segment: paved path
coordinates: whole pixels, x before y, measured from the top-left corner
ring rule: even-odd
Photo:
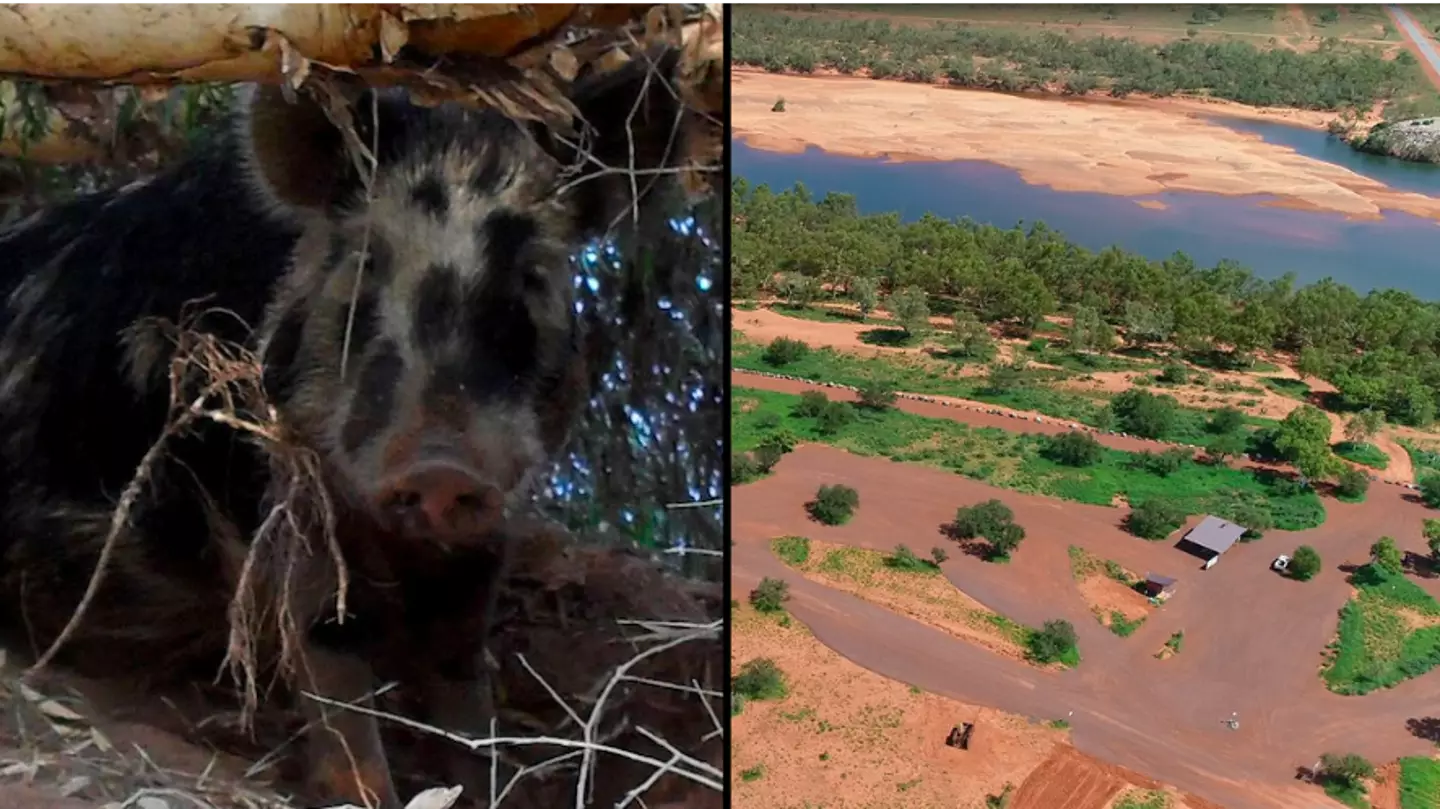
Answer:
[[[1410,49],[1420,60],[1427,76],[1436,87],[1440,90],[1440,51],[1437,51],[1434,41],[1414,19],[1411,15],[1399,6],[1387,5],[1386,10],[1396,24],[1400,32],[1410,45]]]
[[[1440,681],[1434,673],[1365,697],[1343,697],[1327,692],[1316,673],[1321,653],[1335,632],[1336,614],[1350,594],[1339,564],[1364,561],[1369,544],[1382,533],[1396,537],[1403,549],[1425,553],[1419,527],[1426,510],[1408,500],[1402,487],[1375,486],[1365,504],[1349,505],[1326,500],[1330,516],[1322,527],[1299,533],[1271,532],[1259,543],[1236,546],[1210,571],[1168,542],[1148,543],[1120,531],[1122,511],[1000,490],[938,469],[854,456],[829,447],[806,444],[785,457],[772,477],[734,490],[732,576],[736,590],[745,593],[766,576],[786,579],[792,590],[791,612],[841,655],[882,675],[962,700],[1048,720],[1073,714],[1074,742],[1081,750],[1234,809],[1304,809],[1330,805],[1318,791],[1294,781],[1295,770],[1327,751],[1357,751],[1376,761],[1433,751],[1406,730],[1406,720],[1440,712]],[[788,533],[887,551],[901,542],[921,552],[945,542],[939,530],[957,508],[992,496],[1009,504],[1029,536],[1009,566],[994,566],[958,553],[942,567],[953,583],[988,607],[1030,624],[1064,616],[1077,627],[1084,661],[1077,669],[1060,673],[1039,671],[795,574],[771,555],[767,540]],[[1129,638],[1117,638],[1096,623],[1071,581],[1066,548],[1075,543],[1134,570],[1164,573],[1180,579],[1177,595]],[[852,523],[832,529],[807,520],[802,505],[821,484],[843,482],[858,489],[862,503]],[[1302,543],[1315,545],[1327,567],[1307,584],[1282,579],[1268,570],[1269,559]],[[1166,662],[1151,657],[1173,630],[1185,631],[1184,650]],[[1238,711],[1242,727],[1230,732],[1221,722]]]

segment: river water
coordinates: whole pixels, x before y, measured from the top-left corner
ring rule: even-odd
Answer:
[[[1056,190],[1024,182],[1015,170],[983,161],[891,163],[882,158],[854,158],[811,149],[802,154],[780,154],[754,149],[737,140],[733,145],[733,173],[778,191],[801,181],[816,198],[832,191],[854,194],[861,210],[868,213],[897,211],[908,221],[929,212],[945,218],[965,217],[1004,228],[1041,220],[1078,244],[1097,250],[1113,245],[1160,260],[1180,250],[1205,267],[1229,257],[1268,279],[1293,270],[1302,284],[1330,276],[1363,292],[1376,288],[1401,288],[1427,299],[1440,300],[1440,223],[1388,210],[1381,220],[1351,221],[1340,215],[1267,206],[1268,196],[1230,196],[1176,191],[1137,198]],[[1320,160],[1337,164],[1397,188],[1440,197],[1440,167],[1359,153],[1323,132],[1265,122],[1216,118],[1219,122]],[[1143,200],[1164,203],[1163,209],[1141,207]]]

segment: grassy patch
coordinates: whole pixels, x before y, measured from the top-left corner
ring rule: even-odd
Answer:
[[[1145,617],[1142,616],[1133,620],[1128,620],[1122,611],[1111,611],[1108,627],[1115,635],[1122,637],[1127,637],[1135,632],[1145,622]]]
[[[740,777],[742,781],[751,782],[761,779],[764,775],[765,769],[763,763],[740,771]]]
[[[1338,802],[1353,809],[1371,809],[1371,805],[1367,799],[1367,794],[1363,787],[1345,783],[1332,781],[1324,784],[1324,790],[1327,795]]]
[[[1183,644],[1183,631],[1175,631],[1167,640],[1164,645],[1164,649],[1168,650],[1169,654],[1177,654],[1181,651]],[[1156,654],[1156,657],[1163,657],[1166,652],[1163,651]]]
[[[1440,761],[1423,757],[1410,757],[1400,759],[1400,809],[1430,809],[1440,806]]]
[[[856,419],[833,433],[822,435],[815,418],[795,415],[799,396],[738,387],[732,391],[732,441],[736,451],[748,451],[779,431],[796,439],[825,443],[856,454],[930,465],[1005,488],[1098,505],[1111,505],[1119,495],[1134,504],[1159,495],[1173,500],[1189,514],[1210,513],[1224,517],[1248,506],[1268,513],[1274,526],[1285,531],[1316,527],[1324,521],[1324,508],[1314,491],[1283,492],[1276,488],[1276,480],[1244,470],[1185,461],[1176,472],[1162,478],[1135,467],[1133,453],[1106,449],[1094,466],[1078,468],[1058,464],[1041,456],[1045,437],[1035,434],[1018,434],[994,428],[976,428],[948,419],[927,418],[892,409],[881,411],[856,408]]]
[[[1302,380],[1283,377],[1263,377],[1262,382],[1266,387],[1279,394],[1304,402],[1308,402],[1311,389],[1309,385]]]
[[[799,571],[827,578],[841,589],[884,607],[908,614],[923,621],[929,618],[966,627],[1015,651],[1027,649],[1036,630],[974,605],[934,570],[921,570],[920,566],[931,567],[932,563],[920,559],[915,570],[897,567],[894,554],[810,540],[807,561],[788,565]],[[772,550],[779,556],[779,548],[794,538],[772,539]],[[1061,659],[1068,666],[1079,662],[1078,654],[1072,659]],[[933,575],[915,575],[916,571]]]
[[[1113,809],[1168,809],[1170,801],[1165,792],[1140,789],[1131,789],[1122,795],[1113,806]]]
[[[1389,687],[1427,672],[1440,664],[1440,602],[1402,575],[1388,573],[1373,565],[1366,565],[1352,575],[1351,581],[1358,593],[1341,609],[1338,636],[1332,648],[1332,656],[1322,674],[1330,691],[1342,694],[1362,694]]]
[[[788,565],[794,567],[801,567],[808,561],[810,553],[810,541],[807,537],[787,536],[773,541],[772,546],[777,556]]]
[[[1387,469],[1389,461],[1388,456],[1376,445],[1368,443],[1344,441],[1333,445],[1332,450],[1339,456],[1359,464],[1380,470]]]
[[[1399,439],[1398,443],[1405,448],[1416,470],[1440,471],[1440,451],[1424,448],[1406,439]]]
[[[1020,372],[1020,385],[1005,391],[989,390],[984,376],[961,376],[962,365],[917,354],[865,357],[825,347],[812,349],[804,357],[783,366],[786,374],[809,380],[826,381],[859,387],[877,379],[889,380],[897,391],[962,398],[1020,410],[1033,411],[1049,417],[1096,426],[1105,422],[1108,399],[1104,393],[1090,394],[1054,389],[1045,385],[1073,375],[1063,370],[1030,369]],[[1206,410],[1181,406],[1177,408],[1168,430],[1159,438],[1171,442],[1205,445],[1211,437],[1206,427],[1210,414]],[[763,347],[736,335],[732,343],[733,368],[756,371],[773,371],[762,359]],[[1245,422],[1248,427],[1275,427],[1276,420],[1247,416]]]

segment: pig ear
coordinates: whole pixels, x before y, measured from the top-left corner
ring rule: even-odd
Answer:
[[[581,115],[575,126],[584,134],[563,140],[547,131],[539,139],[562,166],[573,167],[574,177],[565,181],[578,231],[585,238],[601,234],[633,209],[637,190],[643,200],[661,190],[679,186],[686,175],[694,176],[695,168],[718,161],[724,131],[718,118],[689,105],[676,80],[682,53],[673,46],[640,52],[618,68],[580,77],[572,88],[571,100]],[[641,170],[633,176],[627,171],[600,173],[602,167]],[[676,169],[668,173],[655,169]]]
[[[287,99],[279,86],[259,85],[248,89],[242,99],[242,142],[245,146],[253,181],[264,195],[283,209],[322,212],[341,202],[357,188],[360,179],[341,132],[309,93],[299,92],[293,101]],[[349,108],[369,111],[368,92]],[[361,114],[352,114],[358,131],[361,127]]]

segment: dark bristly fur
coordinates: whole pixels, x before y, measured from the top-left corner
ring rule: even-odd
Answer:
[[[567,166],[596,170],[553,134],[480,110],[417,107],[389,92],[363,95],[350,109],[361,143],[377,143],[378,168],[368,193],[337,129],[312,101],[288,105],[272,87],[250,96],[233,132],[147,183],[58,205],[0,234],[0,594],[8,625],[28,628],[43,649],[69,619],[92,573],[116,498],[166,424],[171,348],[149,331],[128,328],[143,318],[179,319],[187,302],[219,309],[199,322],[210,333],[257,348],[265,387],[287,432],[319,455],[352,588],[344,622],[334,620],[334,599],[309,598],[297,686],[340,700],[358,699],[385,677],[419,688],[454,686],[480,677],[475,661],[497,550],[388,513],[382,484],[441,446],[495,494],[484,505],[523,494],[529,474],[564,443],[574,407],[585,398],[582,351],[572,321],[570,252],[630,210],[630,180],[619,174],[577,184]],[[173,441],[122,535],[105,584],[62,659],[107,675],[161,677],[185,671],[212,676],[226,651],[227,609],[237,574],[236,549],[260,524],[268,484],[266,459],[242,436],[212,423]],[[694,152],[685,141],[710,125],[663,85],[676,68],[676,53],[576,83],[575,103],[591,126],[590,152],[604,165],[626,165],[633,151],[625,122],[644,88],[632,135],[637,168],[673,165]],[[322,729],[312,734],[310,770],[317,797],[362,802],[372,790],[386,807],[398,805],[372,719],[326,715],[343,740]]]

